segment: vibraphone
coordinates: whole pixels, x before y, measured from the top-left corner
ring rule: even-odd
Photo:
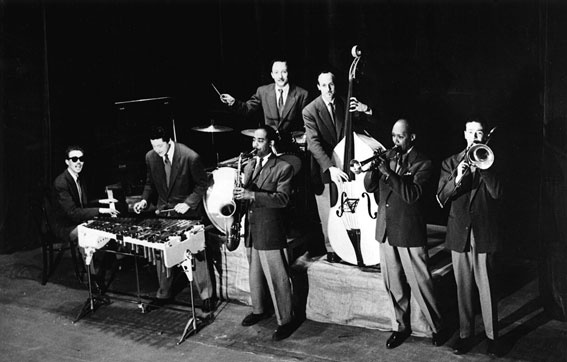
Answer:
[[[95,252],[105,247],[111,240],[115,240],[119,246],[120,254],[130,255],[143,257],[155,264],[157,260],[163,260],[163,265],[168,268],[180,265],[183,269],[190,283],[191,297],[191,314],[184,331],[178,343],[182,342],[189,332],[197,332],[197,319],[195,315],[194,300],[192,287],[193,275],[193,255],[204,250],[205,246],[204,226],[197,221],[184,219],[144,219],[119,217],[121,218],[99,218],[88,221],[78,226],[78,244],[85,250],[85,262],[88,270]],[[85,303],[76,321],[102,304],[110,304],[107,296],[93,295],[90,273],[87,272],[88,280],[89,298]],[[139,281],[138,284],[138,301],[142,311],[146,311],[140,300]],[[138,281],[137,263],[136,264],[136,278]]]
[[[130,253],[142,256],[154,263],[158,259],[163,260],[166,267],[170,268],[183,262],[186,258],[186,250],[194,254],[204,249],[205,244],[204,227],[196,221],[184,219],[150,219],[128,218],[99,218],[87,222],[78,226],[79,246],[85,249],[86,258],[85,263],[89,266],[95,251],[102,248],[111,240],[115,240],[120,245],[126,248]]]

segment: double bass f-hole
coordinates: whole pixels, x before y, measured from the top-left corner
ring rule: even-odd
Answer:
[[[347,192],[341,192],[341,199],[339,209],[335,211],[338,217],[342,217],[345,211],[345,207],[348,211],[346,212],[355,213],[359,202],[359,198],[348,198]],[[367,211],[369,216],[373,219],[377,219],[377,212],[372,212],[371,207],[371,203],[369,193],[365,192],[360,196],[363,198],[367,198]]]
[[[370,218],[375,219],[377,218],[377,212],[372,212],[371,207],[370,195],[366,192],[362,193],[361,197],[366,198],[367,198],[367,211]]]
[[[356,211],[357,206],[359,201],[359,199],[355,198],[348,198],[348,196],[346,192],[342,192],[341,194],[341,198],[340,205],[338,210],[336,210],[336,213],[338,217],[342,217],[345,211],[345,207],[347,210],[347,212],[354,214]]]

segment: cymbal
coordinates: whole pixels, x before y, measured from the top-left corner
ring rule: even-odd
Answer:
[[[191,129],[200,132],[212,133],[227,132],[232,131],[233,129],[229,127],[212,124],[211,125],[194,127]]]
[[[254,131],[255,133],[256,129],[245,129],[241,131],[241,135],[242,134],[246,136],[253,137],[254,135]]]

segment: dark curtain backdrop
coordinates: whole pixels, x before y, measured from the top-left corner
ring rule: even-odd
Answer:
[[[216,150],[222,160],[250,147],[250,141],[238,131],[255,126],[261,115],[247,119],[231,114],[220,102],[210,83],[238,98],[247,99],[259,85],[271,82],[270,68],[273,58],[289,59],[291,80],[317,96],[316,79],[321,69],[331,69],[337,76],[338,92],[345,96],[351,47],[357,43],[363,51],[363,62],[354,94],[375,108],[378,118],[369,130],[383,144],[391,146],[389,130],[398,117],[411,117],[419,126],[418,145],[439,165],[442,159],[463,149],[463,121],[472,113],[480,113],[498,127],[491,143],[499,163],[505,165],[508,187],[505,230],[508,250],[527,256],[536,255],[540,215],[540,177],[542,165],[544,100],[564,100],[564,85],[550,88],[545,66],[553,63],[557,70],[565,66],[565,46],[546,53],[545,43],[563,38],[560,25],[565,21],[565,6],[561,3],[542,1],[472,1],[462,2],[432,1],[219,1],[116,1],[90,2],[66,1],[35,3],[0,2],[2,41],[2,117],[6,128],[0,134],[1,147],[10,153],[10,158],[3,155],[0,200],[12,213],[2,212],[0,250],[14,250],[36,241],[28,235],[29,205],[40,185],[46,186],[65,166],[62,153],[67,144],[76,143],[86,146],[88,159],[85,170],[91,197],[101,197],[105,185],[127,180],[132,193],[139,191],[144,175],[143,154],[150,149],[146,131],[152,123],[176,124],[178,140],[199,151],[208,167],[214,165]],[[564,107],[560,107],[549,122],[547,137],[564,149],[565,131]],[[235,132],[215,134],[213,150],[211,135],[192,131],[193,127],[213,122],[234,127]],[[445,224],[446,215],[430,197],[428,222]],[[119,107],[114,102],[156,97],[172,97],[166,102],[148,102]]]

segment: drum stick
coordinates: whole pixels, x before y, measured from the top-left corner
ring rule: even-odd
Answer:
[[[214,89],[219,96],[220,98],[221,96],[221,94],[218,90],[211,81],[211,84]]]

